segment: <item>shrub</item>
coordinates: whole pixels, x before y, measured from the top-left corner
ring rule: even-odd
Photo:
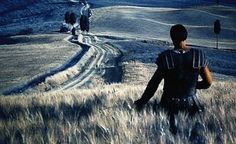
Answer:
[[[68,22],[72,25],[74,25],[76,22],[76,15],[72,12],[70,15],[70,22]]]
[[[67,11],[64,16],[65,22],[65,23],[69,24],[70,22],[70,13],[71,12]]]

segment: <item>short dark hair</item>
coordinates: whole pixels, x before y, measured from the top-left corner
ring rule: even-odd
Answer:
[[[183,25],[179,24],[175,24],[177,25],[172,26],[170,31],[170,35],[172,40],[174,44],[178,44],[182,41],[186,40],[187,38],[188,33],[186,29]]]

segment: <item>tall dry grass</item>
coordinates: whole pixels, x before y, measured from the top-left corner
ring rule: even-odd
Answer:
[[[136,143],[176,143],[181,144],[190,142],[190,131],[196,122],[204,123],[205,129],[202,133],[207,143],[217,143],[232,144],[236,143],[236,134],[235,130],[236,124],[236,113],[235,102],[236,84],[232,81],[216,81],[210,89],[198,92],[201,100],[205,105],[206,111],[192,119],[182,112],[177,117],[179,133],[175,136],[170,133],[168,119],[165,112],[157,107],[162,91],[158,90],[154,96],[141,112],[137,112],[132,106],[133,101],[140,97],[145,87],[144,85],[118,84],[109,85],[92,89],[85,89],[43,93],[27,95],[21,95],[4,97],[0,97],[0,143],[25,143],[29,144],[42,143],[86,143],[91,144],[118,143],[123,144]]]

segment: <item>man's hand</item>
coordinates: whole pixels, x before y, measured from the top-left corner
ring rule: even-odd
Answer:
[[[143,101],[140,99],[139,99],[135,101],[134,104],[135,108],[137,111],[141,111],[143,109],[144,105]]]
[[[198,81],[197,84],[196,88],[199,89],[206,89],[210,87],[212,83],[213,80],[212,75],[208,67],[207,66],[205,67],[200,70],[200,74],[203,80],[202,81]]]

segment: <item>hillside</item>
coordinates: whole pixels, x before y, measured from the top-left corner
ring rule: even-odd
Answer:
[[[26,34],[39,33],[39,32],[43,33],[47,32],[58,31],[64,19],[64,14],[68,11],[72,11],[78,14],[79,17],[79,11],[81,6],[77,3],[72,2],[68,0],[36,0],[38,1],[31,0],[27,0],[23,2],[20,0],[13,0],[15,1],[7,0],[3,0],[5,1],[0,4],[0,36],[20,34]]]
[[[200,132],[205,136],[199,138],[211,144],[216,143],[234,144],[236,142],[235,135],[235,99],[236,87],[235,82],[229,81],[215,81],[212,87],[208,90],[199,92],[201,101],[206,105],[206,112],[201,115],[196,117],[192,120],[182,113],[177,118],[179,132],[177,136],[173,136],[169,131],[169,126],[166,114],[158,108],[158,104],[162,90],[158,90],[153,99],[148,104],[140,114],[132,108],[133,101],[139,98],[144,89],[144,85],[118,84],[100,87],[93,89],[88,89],[70,90],[59,92],[54,92],[22,96],[4,97],[0,97],[0,143],[81,143],[85,144],[96,143],[158,143],[164,144],[169,143],[185,144],[189,143],[189,136],[192,128],[196,122],[200,122],[206,126],[205,130]]]

